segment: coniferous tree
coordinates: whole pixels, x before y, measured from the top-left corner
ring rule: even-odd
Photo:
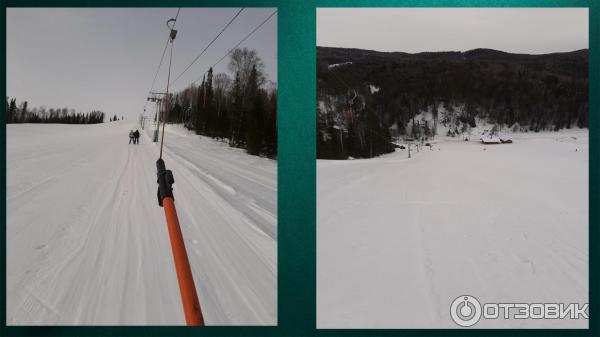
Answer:
[[[227,104],[227,92],[229,89],[231,80],[229,78],[226,74],[218,74],[215,76],[214,87],[215,106],[217,122],[216,128],[217,130],[217,137],[222,139],[229,136],[228,131],[230,127],[230,120],[228,115]]]
[[[231,134],[230,141],[230,146],[241,146],[242,143],[240,131],[242,127],[242,113],[243,103],[242,105],[243,97],[242,90],[239,73],[236,73],[231,95],[233,104],[232,104],[230,134]]]
[[[18,120],[26,120],[27,118],[28,112],[27,108],[28,106],[28,102],[26,101],[24,101],[21,106],[20,118],[19,116]]]
[[[214,111],[213,100],[214,93],[213,92],[213,71],[211,66],[207,74],[204,90],[203,107],[206,115],[205,128],[206,135],[213,137],[215,137],[216,116],[216,112]]]
[[[206,79],[203,75],[203,79],[198,91],[197,98],[196,103],[197,101],[197,112],[195,124],[195,128],[196,134],[204,134],[206,121],[205,97],[205,85]]]
[[[265,146],[267,155],[271,156],[275,156],[277,152],[277,91],[273,90],[269,95],[268,103],[268,107],[266,116],[265,137]]]
[[[253,66],[247,85],[246,94],[248,101],[252,103],[250,110],[245,116],[244,125],[247,148],[247,153],[255,155],[259,153],[261,146],[261,128],[263,105],[258,86],[256,68]]]
[[[5,103],[5,119],[6,123],[9,123],[9,109],[10,105],[9,102],[9,98],[7,95]]]
[[[8,111],[8,115],[7,122],[10,123],[14,123],[16,118],[17,108],[16,102],[16,98],[13,98],[10,102]]]

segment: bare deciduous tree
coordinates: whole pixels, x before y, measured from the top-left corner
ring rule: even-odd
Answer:
[[[265,81],[263,61],[258,56],[257,51],[245,48],[237,48],[230,54],[230,61],[228,67],[232,74],[239,73],[240,83],[243,89],[248,83],[253,67],[256,67],[257,77],[257,82],[259,87],[263,85]]]

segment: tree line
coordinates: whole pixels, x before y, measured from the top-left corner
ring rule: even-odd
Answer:
[[[225,141],[231,146],[246,149],[248,154],[265,156],[273,158],[277,156],[277,91],[276,86],[265,78],[263,63],[255,50],[244,48],[236,48],[230,55],[230,60],[228,66],[229,74],[225,73],[214,74],[212,68],[209,69],[198,86],[192,84],[183,90],[174,94],[169,97],[169,122],[179,123],[198,134]]]
[[[65,108],[54,108],[36,107],[29,109],[27,100],[17,106],[17,101],[15,97],[11,99],[7,96],[5,105],[6,117],[6,123],[50,123],[73,124],[91,124],[104,123],[105,112],[95,110],[87,113],[77,112],[73,109]]]
[[[476,120],[482,120],[501,129],[505,127],[536,132],[575,127],[588,127],[588,50],[540,55],[513,54],[487,49],[478,49],[466,52],[406,53],[388,53],[354,49],[317,47],[317,54],[317,128],[317,154],[319,158],[369,157],[392,151],[392,147],[384,145],[378,146],[372,151],[365,146],[379,139],[388,144],[392,138],[391,129],[400,137],[410,138],[435,135],[438,122],[450,127],[453,134],[476,126]],[[356,147],[350,126],[355,130],[362,128],[373,133],[373,141],[366,132]],[[431,112],[434,122],[416,121],[414,117],[425,111]],[[367,109],[358,109],[352,105],[359,98]],[[438,112],[442,107],[446,110],[442,117]],[[351,111],[355,119],[347,119]]]

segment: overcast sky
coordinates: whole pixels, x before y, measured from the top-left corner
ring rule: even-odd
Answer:
[[[588,8],[403,8],[353,9],[317,9],[317,45],[322,46],[356,48],[383,51],[421,52],[426,51],[463,51],[479,48],[490,48],[509,52],[537,54],[578,50],[588,48]]]
[[[30,106],[65,107],[74,108],[79,111],[101,110],[108,113],[137,118],[142,111],[168,35],[167,20],[176,14],[177,8],[108,8],[104,9],[76,8],[8,8],[7,13],[7,95],[20,101],[27,100]],[[182,8],[176,26],[178,33],[174,47],[172,75],[178,75],[204,48],[235,14],[240,8]],[[245,10],[194,65],[174,85],[174,89],[181,89],[197,78],[275,10],[251,8]],[[255,49],[263,60],[268,79],[277,82],[277,14],[240,46]],[[166,58],[157,81],[156,89],[163,90],[166,83],[168,58]],[[215,72],[227,72],[228,58],[216,67]]]

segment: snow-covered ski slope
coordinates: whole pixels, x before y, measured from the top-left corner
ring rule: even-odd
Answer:
[[[408,159],[406,149],[377,158],[362,160],[333,161],[319,160],[317,164],[317,325],[321,328],[460,328],[450,318],[450,303],[460,295],[473,295],[482,303],[557,303],[588,303],[588,130],[574,130],[554,133],[511,134],[514,144],[483,145],[476,141],[464,142],[455,138],[441,139],[430,150],[427,146],[417,153],[413,146],[412,159]],[[531,328],[587,328],[588,320],[482,320],[474,328],[512,327]]]
[[[157,203],[156,162],[159,152],[157,147],[143,131],[138,145],[128,144],[128,132],[139,125],[115,122],[97,125],[7,125],[7,325],[170,325],[185,324],[164,213]],[[277,262],[276,193],[276,161],[247,155],[243,151],[209,139],[189,134],[183,128],[169,127],[165,137],[165,163],[173,172],[175,202],[206,323],[210,325],[276,325]]]

